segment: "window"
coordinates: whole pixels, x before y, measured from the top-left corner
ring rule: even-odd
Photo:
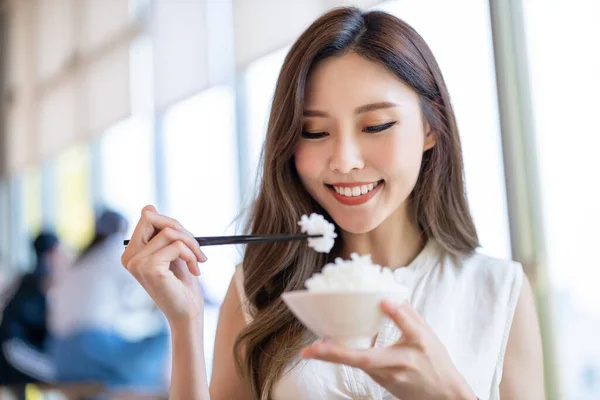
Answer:
[[[238,155],[236,143],[234,97],[233,89],[219,85],[174,105],[165,113],[163,126],[165,159],[166,192],[167,214],[175,218],[196,236],[214,236],[235,234],[239,205],[238,180]],[[201,265],[203,290],[206,300],[214,303],[215,307],[205,307],[205,346],[208,369],[210,374],[218,313],[217,307],[224,297],[231,280],[235,265],[240,262],[241,256],[234,246],[216,246],[203,249],[209,260]]]
[[[237,185],[237,151],[235,131],[234,93],[229,87],[219,86],[205,91],[189,99],[174,105],[166,113],[164,120],[166,183],[167,213],[176,218],[191,232],[197,236],[214,236],[228,234],[233,234],[239,205]],[[234,248],[229,246],[216,246],[204,249],[209,261],[203,269],[203,275],[209,286],[207,291],[219,299],[224,298],[235,264],[239,259]],[[219,265],[210,268],[210,259],[218,260]]]
[[[100,139],[101,189],[102,199],[105,205],[123,213],[129,222],[129,236],[139,219],[141,210],[145,205],[155,203],[155,194],[154,147],[153,128],[149,119],[133,116],[114,125],[105,132]]]
[[[82,250],[93,237],[94,229],[94,213],[91,198],[90,183],[91,167],[89,146],[80,144],[71,147],[60,154],[56,159],[54,165],[56,221],[56,229],[59,236],[66,244],[75,249]]]
[[[499,119],[497,105],[493,52],[488,3],[476,0],[466,0],[459,2],[450,2],[442,0],[424,0],[416,2],[402,0],[387,2],[378,7],[402,19],[414,27],[429,45],[439,64],[450,93],[462,142],[467,190],[471,210],[484,253],[506,259],[511,257],[510,242]]]
[[[560,345],[557,350],[560,386],[566,397],[575,399],[600,399],[600,345],[597,340],[600,329],[600,292],[597,287],[600,277],[596,251],[599,236],[597,228],[600,224],[600,181],[595,175],[600,169],[600,159],[597,155],[600,142],[595,116],[600,108],[600,78],[600,53],[597,49],[600,29],[596,19],[600,13],[600,3],[594,0],[552,1],[531,0],[523,3],[536,139],[549,276],[554,302],[555,338]]]
[[[251,200],[256,181],[259,162],[266,134],[269,114],[278,75],[289,49],[287,47],[253,62],[244,73],[243,84],[245,115],[245,122],[244,149],[246,162],[244,166],[246,173],[242,178],[244,183],[244,200],[247,204]]]
[[[9,194],[9,185],[8,181],[0,180],[0,221],[5,221],[0,224],[0,275],[4,274],[4,278],[6,278],[9,272],[9,262],[10,234],[11,236],[10,227]]]
[[[25,172],[23,184],[24,196],[24,208],[25,228],[27,233],[31,238],[39,232],[42,227],[42,193],[41,174],[39,169],[35,168],[31,168]]]

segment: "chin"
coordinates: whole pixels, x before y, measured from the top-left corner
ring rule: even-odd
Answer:
[[[379,226],[381,222],[378,218],[372,217],[362,216],[358,214],[350,215],[346,213],[343,215],[339,215],[339,213],[330,213],[331,216],[340,229],[348,233],[353,234],[362,234],[367,233],[375,229]]]

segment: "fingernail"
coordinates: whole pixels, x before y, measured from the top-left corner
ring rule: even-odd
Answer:
[[[200,262],[205,262],[207,261],[207,257],[206,256],[201,249],[200,251],[199,249],[200,255],[201,257]]]

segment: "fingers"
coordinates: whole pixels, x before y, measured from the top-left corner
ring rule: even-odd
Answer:
[[[372,357],[367,350],[359,350],[349,349],[324,342],[313,345],[305,349],[300,353],[303,358],[310,358],[340,364],[344,364],[355,368],[368,369],[371,365]]]
[[[155,212],[153,213],[158,213],[157,209],[152,205],[150,204],[142,208],[142,212],[146,211]]]
[[[206,261],[206,257],[201,250],[197,242],[190,234],[175,230],[168,227],[162,230],[153,238],[150,241],[139,253],[141,255],[148,256],[176,241],[181,241],[193,252],[198,262],[202,262]]]
[[[413,309],[407,301],[399,305],[387,300],[381,303],[381,308],[384,313],[389,316],[391,320],[395,323],[402,332],[402,341],[420,341],[423,335],[425,323],[419,314]]]
[[[184,229],[178,221],[158,213],[152,205],[148,205],[142,209],[141,216],[139,221],[135,228],[131,240],[130,238],[129,246],[135,247],[147,244],[158,231],[168,227],[174,230],[184,232]]]
[[[197,263],[197,259],[195,254],[191,250],[183,241],[176,241],[163,248],[152,255],[156,263],[169,263],[165,265],[170,265],[171,262],[177,260],[178,258],[184,261],[188,267],[188,270],[194,275],[198,276],[200,273]]]
[[[147,205],[142,209],[140,218],[135,228],[129,243],[128,248],[135,248],[140,245],[144,245],[148,243],[157,231],[170,225],[170,227],[176,230],[180,228],[176,222],[167,217],[162,218],[153,205]],[[158,225],[154,226],[153,221]],[[155,218],[156,215],[159,218]]]
[[[141,265],[147,264],[157,266],[162,266],[161,270],[165,273],[169,270],[170,263],[180,258],[186,263],[191,273],[195,275],[199,273],[197,265],[197,261],[196,257],[186,244],[181,241],[176,241],[162,248],[149,256],[145,256],[141,254],[136,255],[126,266],[129,271],[135,276],[142,276],[147,270],[147,268],[140,268]],[[148,263],[142,262],[146,258],[150,259]]]
[[[307,348],[302,351],[301,356],[305,358],[317,359],[323,361],[346,365],[366,371],[372,371],[377,369],[394,367],[401,368],[412,363],[414,349],[396,346],[379,348],[374,348],[367,350],[358,350],[345,348],[341,346],[323,342]]]
[[[179,259],[170,264],[170,269],[177,279],[183,282],[189,281],[189,278],[194,277],[200,276],[200,272],[198,268],[196,262],[194,266],[196,268],[197,274],[190,270],[191,266],[187,264],[184,260]],[[190,271],[191,275],[187,272]]]
[[[122,263],[126,266],[131,260],[135,256],[147,245],[157,233],[168,228],[167,239],[171,239],[171,242],[175,240],[180,240],[187,244],[193,251],[200,262],[206,261],[206,257],[190,233],[186,231],[178,221],[160,214],[156,210],[153,206],[149,205],[142,209],[142,215],[134,231],[131,239],[122,257]],[[181,235],[177,236],[172,231],[178,232],[189,237],[184,239]],[[167,244],[163,239],[160,243]],[[155,246],[152,251],[158,250]]]

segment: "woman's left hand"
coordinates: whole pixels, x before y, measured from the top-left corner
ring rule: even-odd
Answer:
[[[406,302],[399,306],[385,300],[381,305],[383,312],[389,316],[402,331],[402,336],[397,343],[389,347],[372,348],[367,350],[355,350],[323,342],[314,345],[303,350],[302,357],[343,364],[363,370],[375,381],[393,395],[403,400],[450,399],[466,399],[473,400],[477,398],[468,384],[453,364],[446,349],[433,331],[416,311]]]

